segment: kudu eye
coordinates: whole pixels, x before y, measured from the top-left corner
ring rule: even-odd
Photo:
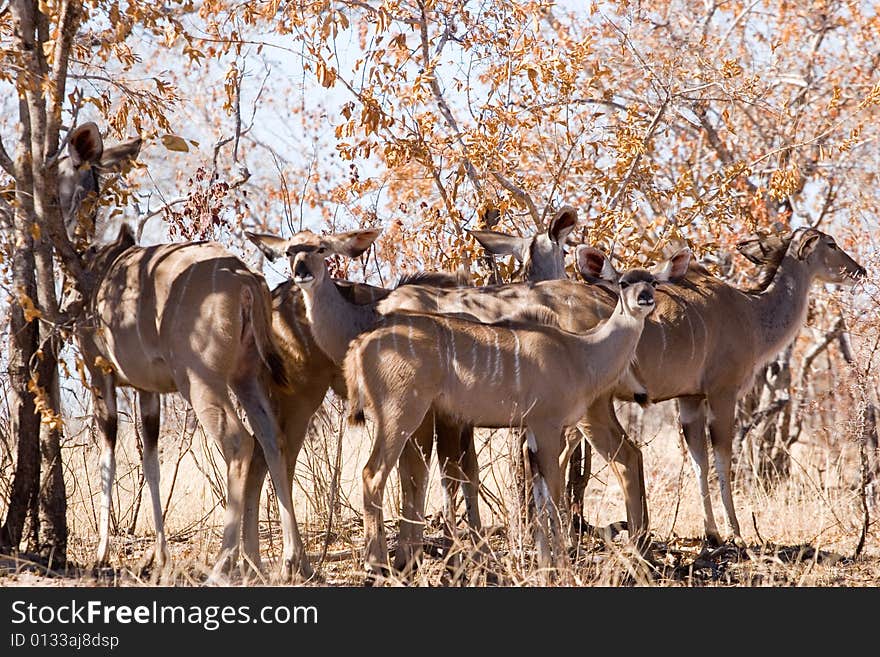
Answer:
[[[317,252],[319,255],[322,255],[326,253],[327,252],[327,248],[322,246],[320,247],[318,247]]]
[[[659,281],[655,280],[654,279],[651,283],[651,285],[653,288],[657,288],[659,285]]]
[[[620,282],[620,285],[619,283],[621,290],[626,289],[629,287],[629,283],[627,282]]]
[[[832,241],[828,243],[828,247],[832,250],[836,250],[838,249],[838,245],[833,241]]]

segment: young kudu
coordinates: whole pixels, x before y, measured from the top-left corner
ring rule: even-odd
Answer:
[[[283,535],[281,576],[286,580],[294,569],[310,574],[296,525],[274,417],[265,387],[266,371],[283,385],[284,369],[272,335],[270,297],[266,282],[220,245],[210,241],[137,247],[129,228],[124,225],[115,241],[87,255],[87,270],[96,284],[76,329],[95,395],[95,409],[104,444],[101,461],[102,495],[98,561],[106,561],[109,547],[109,526],[117,428],[115,386],[129,386],[137,389],[144,430],[144,473],[150,492],[157,535],[155,558],[164,563],[166,549],[159,493],[158,435],[161,393],[179,392],[193,409],[204,432],[218,442],[227,463],[227,505],[221,552],[213,573],[218,578],[237,555],[246,478],[255,442],[239,418],[229,392],[234,392],[258,440],[276,488]]]
[[[632,270],[620,276],[601,252],[582,245],[576,255],[583,265],[621,292],[613,316],[595,330],[583,334],[571,333],[549,325],[517,318],[488,325],[448,316],[396,313],[386,316],[379,327],[352,342],[344,366],[352,418],[362,422],[366,410],[377,425],[374,446],[363,472],[366,546],[365,563],[368,573],[382,573],[388,566],[382,509],[385,481],[408,441],[430,410],[472,426],[495,427],[525,427],[532,462],[534,502],[542,518],[539,528],[548,523],[559,561],[561,544],[555,508],[561,501],[562,490],[559,463],[563,428],[577,423],[593,399],[607,389],[615,387],[630,366],[646,317],[654,309],[654,285],[680,275],[687,266],[688,254],[659,266],[652,271]],[[542,566],[550,566],[550,548],[539,532],[539,558]]]
[[[288,281],[274,291],[274,326],[288,367],[297,368],[286,377],[291,383],[287,389],[279,391],[281,398],[277,406],[280,423],[287,438],[289,467],[293,467],[304,439],[308,420],[320,404],[329,386],[338,392],[344,391],[340,367],[351,340],[380,321],[375,305],[393,291],[357,284],[344,284],[329,278],[324,259],[333,254],[354,257],[365,251],[378,235],[378,231],[360,231],[319,237],[307,231],[288,239],[253,233],[247,235],[271,261],[288,255],[295,283],[304,289],[300,294]],[[408,447],[400,464],[404,506],[397,566],[401,570],[414,561],[421,547],[424,500],[411,492],[421,490],[428,474],[424,465],[429,460],[435,433],[449,524],[454,524],[454,513],[451,506],[459,482],[464,482],[469,525],[476,532],[480,527],[475,475],[465,479],[461,458],[473,458],[473,462],[464,466],[464,471],[476,473],[474,449],[462,450],[473,441],[458,425],[439,417],[424,423],[414,444]],[[564,206],[554,217],[547,232],[526,239],[498,234],[498,243],[509,240],[524,244],[541,242],[523,249],[529,254],[530,270],[535,276],[563,270],[564,240],[576,223],[576,209]],[[397,288],[460,288],[464,282],[445,275],[434,274],[405,280]],[[255,467],[253,476],[249,476],[248,509],[257,503],[263,473]],[[245,528],[245,553],[252,553],[250,534],[256,536],[256,527]]]

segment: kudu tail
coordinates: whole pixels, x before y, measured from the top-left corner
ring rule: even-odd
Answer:
[[[254,289],[247,287],[243,288],[242,295],[243,309],[251,316],[244,318],[250,320],[256,347],[261,359],[269,370],[273,381],[281,387],[286,387],[289,383],[283,358],[274,338],[272,330],[272,321],[271,298],[268,289],[264,284],[258,286]]]
[[[349,414],[349,423],[355,425],[361,425],[365,423],[365,416],[362,383],[362,360],[358,340],[351,345],[344,361],[343,367],[346,383]]]

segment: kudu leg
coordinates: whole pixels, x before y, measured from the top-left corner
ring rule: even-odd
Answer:
[[[456,498],[459,486],[463,492],[467,519],[471,539],[476,547],[476,557],[480,562],[488,559],[489,550],[481,535],[482,528],[478,502],[479,488],[479,469],[473,437],[473,427],[469,426],[464,427],[439,417],[436,422],[438,460],[441,471],[441,481],[444,497],[445,533],[454,545],[457,523],[456,512]],[[462,575],[462,561],[459,554],[447,561],[448,574],[454,579]]]
[[[97,564],[104,565],[108,562],[110,535],[110,520],[112,505],[112,493],[116,468],[115,451],[118,423],[114,377],[98,371],[91,371],[92,386],[98,389],[94,396],[95,410],[99,431],[103,440],[100,464],[102,490],[99,526],[99,543],[96,556]]]
[[[397,572],[407,575],[415,569],[422,552],[424,537],[424,510],[427,491],[428,470],[434,438],[433,415],[428,413],[410,440],[405,443],[399,460],[398,467],[401,488],[402,510],[399,526],[398,545],[395,555],[394,567]]]
[[[733,498],[731,469],[735,419],[735,396],[725,396],[720,399],[710,398],[710,405],[712,413],[712,419],[709,425],[710,436],[714,454],[720,492],[727,519],[732,529],[735,541],[740,545],[745,545],[737,518]]]
[[[272,412],[268,399],[261,385],[254,378],[243,382],[234,382],[233,389],[247,416],[256,438],[261,448],[275,489],[282,532],[283,547],[280,574],[282,581],[288,581],[295,571],[307,578],[313,574],[296,522],[291,495],[291,484],[288,474],[287,464],[283,457],[283,447],[279,441],[280,434],[275,416]]]
[[[679,416],[681,425],[690,456],[692,465],[698,481],[699,491],[703,505],[705,538],[709,544],[720,545],[720,538],[713,512],[708,481],[708,447],[705,434],[706,422],[706,410],[704,398],[680,398],[678,402],[679,406]]]
[[[442,484],[445,498],[444,503],[447,522],[452,527],[456,525],[455,512],[455,497],[459,487],[463,490],[467,521],[472,533],[479,533],[482,527],[479,511],[479,469],[473,436],[473,427],[465,427],[438,419],[437,424],[437,448],[442,477]]]
[[[428,411],[428,406],[417,398],[398,400],[389,408],[374,409],[376,430],[373,447],[363,470],[363,500],[365,543],[365,567],[368,584],[373,583],[376,577],[381,577],[389,571],[388,552],[384,523],[383,502],[385,484],[392,468],[399,460],[407,441],[418,428]],[[407,409],[405,417],[400,409]]]
[[[288,479],[293,497],[293,483],[297,459],[305,440],[310,420],[322,403],[329,385],[325,382],[322,388],[319,381],[314,381],[308,390],[300,390],[293,394],[277,391],[275,402],[284,449]],[[259,541],[259,504],[265,476],[269,472],[262,449],[257,443],[246,482],[242,534],[242,552],[251,566],[262,572]]]
[[[242,525],[242,555],[245,561],[242,565],[243,575],[248,575],[247,570],[263,571],[259,541],[259,508],[260,498],[264,482],[268,469],[262,449],[259,444],[255,444],[253,453],[246,477],[243,506]]]
[[[583,514],[583,504],[585,492],[591,473],[591,462],[592,450],[584,435],[577,427],[569,427],[564,431],[563,451],[560,460],[560,470],[568,475],[565,494],[570,518],[570,538],[573,545],[577,545],[586,526]]]
[[[192,377],[181,381],[177,388],[191,405],[198,421],[207,436],[215,440],[220,447],[227,466],[227,500],[223,534],[220,553],[211,574],[211,580],[223,581],[227,570],[237,561],[245,485],[254,447],[253,437],[246,430],[233,407],[225,383],[213,383]]]
[[[559,466],[560,439],[562,432],[562,427],[530,426],[526,432],[527,442],[532,478],[532,489],[536,510],[536,542],[539,566],[543,569],[565,566],[566,561],[559,514],[559,506],[562,501],[562,478]]]
[[[153,555],[153,563],[158,569],[162,569],[168,560],[168,555],[160,493],[160,467],[158,455],[158,444],[160,424],[160,394],[151,392],[138,391],[138,399],[141,417],[143,441],[143,467],[144,475],[149,491],[156,535],[156,542]]]
[[[628,529],[631,539],[643,553],[649,548],[650,542],[643,462],[641,451],[626,435],[616,416],[611,398],[607,396],[597,400],[588,410],[584,422],[578,424],[578,428],[586,435],[592,447],[608,462],[624,493],[627,511]]]

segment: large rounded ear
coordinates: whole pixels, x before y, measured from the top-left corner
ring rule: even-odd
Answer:
[[[525,238],[510,235],[496,231],[486,230],[468,230],[467,232],[483,246],[489,253],[499,256],[512,255],[520,262],[524,261],[529,248],[530,240]]]
[[[322,238],[331,250],[335,253],[348,257],[353,258],[358,256],[365,252],[370,247],[380,234],[381,230],[372,229],[368,230],[362,230],[352,231],[325,236]]]
[[[136,246],[136,240],[131,227],[127,223],[122,223],[114,241],[99,247],[95,255],[91,259],[90,269],[95,273],[99,275],[103,275],[107,268],[115,261],[118,256],[131,247]]]
[[[117,236],[113,244],[113,248],[119,248],[126,249],[132,246],[136,245],[136,239],[131,226],[123,222],[120,226]]]
[[[120,143],[112,147],[105,149],[100,157],[99,166],[102,172],[126,172],[137,157],[143,141],[139,136]]]
[[[760,234],[754,237],[743,240],[737,243],[736,248],[739,253],[755,264],[762,265],[774,259],[780,250],[787,248],[788,244],[785,238],[779,234],[772,233],[770,234]]]
[[[684,248],[679,251],[666,261],[654,266],[651,270],[658,282],[671,282],[676,283],[682,280],[686,276],[692,256],[690,249]]]
[[[571,206],[562,206],[551,221],[547,233],[551,240],[560,245],[564,244],[567,237],[577,224],[577,209]]]
[[[803,232],[800,238],[797,248],[797,258],[800,260],[805,260],[815,249],[818,243],[821,233],[814,229],[808,229]]]
[[[585,280],[589,282],[594,282],[603,281],[616,284],[619,278],[619,274],[613,266],[607,256],[601,251],[593,247],[585,245],[579,245],[576,250],[576,262],[579,271]]]
[[[283,257],[287,249],[289,240],[272,235],[266,234],[256,233],[249,231],[245,231],[245,235],[251,242],[257,246],[264,255],[270,262],[274,262],[278,258]]]
[[[103,153],[103,141],[97,125],[92,121],[81,125],[74,129],[68,140],[68,153],[74,166],[78,167],[85,163],[96,164],[100,161]]]

